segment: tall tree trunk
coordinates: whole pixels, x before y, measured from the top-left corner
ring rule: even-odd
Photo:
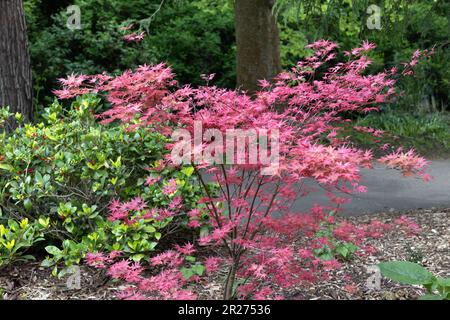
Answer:
[[[9,106],[12,112],[21,112],[25,121],[29,121],[33,118],[32,95],[32,79],[30,58],[27,47],[28,41],[27,36],[25,19],[22,0],[0,0],[0,106]]]
[[[274,4],[274,0],[235,0],[235,21],[237,52],[237,82],[238,88],[249,91],[251,94],[258,89],[258,80],[265,79],[269,81],[281,71],[281,67],[279,47],[279,35],[276,20],[272,13],[272,8]]]

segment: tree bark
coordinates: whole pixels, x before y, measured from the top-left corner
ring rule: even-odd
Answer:
[[[22,113],[24,121],[29,121],[33,118],[32,95],[32,78],[30,58],[27,47],[28,43],[26,25],[22,0],[0,0],[0,106],[9,106],[12,113],[18,112]]]
[[[258,88],[258,80],[264,79],[269,81],[281,71],[280,53],[279,48],[280,44],[278,28],[276,20],[272,13],[272,8],[274,4],[274,0],[235,0],[235,20],[237,55],[237,84],[240,89],[246,90],[250,93],[254,93]]]
[[[239,265],[239,261],[235,259],[233,259],[232,265],[229,267],[228,274],[225,281],[225,285],[223,295],[223,300],[231,300],[233,297],[234,292],[233,291],[236,279],[236,275],[238,266]]]

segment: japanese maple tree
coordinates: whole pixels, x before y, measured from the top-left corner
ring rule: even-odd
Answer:
[[[344,53],[348,61],[342,62],[336,60],[337,43],[322,40],[308,46],[313,53],[290,70],[279,75],[273,83],[261,80],[261,90],[252,97],[241,91],[223,89],[209,85],[212,77],[205,77],[207,85],[196,88],[188,86],[178,87],[170,68],[163,64],[150,66],[145,65],[116,77],[103,74],[91,76],[72,76],[62,81],[64,87],[55,93],[62,99],[88,93],[100,93],[105,95],[112,107],[98,116],[104,124],[116,121],[128,123],[131,131],[136,125],[159,131],[175,139],[167,147],[173,151],[159,168],[155,168],[147,183],[157,181],[157,172],[165,166],[182,166],[193,169],[205,191],[205,195],[197,209],[186,213],[191,228],[204,230],[196,245],[214,247],[220,256],[206,258],[204,263],[207,272],[212,272],[226,265],[227,271],[222,298],[227,299],[237,296],[259,298],[276,297],[271,288],[263,285],[269,278],[274,285],[284,288],[326,277],[326,272],[340,266],[337,258],[319,259],[314,253],[316,248],[336,246],[326,237],[316,236],[325,223],[334,225],[334,217],[328,214],[331,210],[338,211],[340,205],[348,200],[335,195],[336,191],[348,193],[365,192],[366,188],[361,183],[360,168],[372,168],[374,160],[403,172],[405,176],[414,175],[429,179],[425,171],[427,161],[410,150],[405,152],[400,149],[377,160],[371,150],[359,149],[337,134],[345,121],[344,113],[365,113],[378,110],[380,105],[394,98],[396,78],[410,74],[419,57],[429,53],[416,51],[410,63],[404,65],[401,73],[396,68],[372,75],[364,73],[371,62],[366,54],[376,46],[365,41],[361,47]],[[194,255],[195,246],[186,244],[151,258],[151,264],[164,270],[159,274],[145,279],[141,266],[123,261],[113,264],[108,271],[112,276],[138,285],[122,293],[123,297],[132,298],[156,297],[168,299],[193,298],[193,293],[182,288],[202,275],[204,270],[191,263],[191,268],[186,270],[184,257]],[[386,230],[386,225],[374,223],[361,228],[347,224],[335,225],[332,232],[336,240],[349,241],[363,247],[362,238],[382,235]],[[305,182],[309,179],[315,181],[319,187],[325,189],[330,200],[328,204],[313,207],[309,212],[295,212],[291,209],[295,201],[313,191]],[[228,139],[220,140],[220,133],[224,136],[232,130],[263,132],[267,139],[250,142],[239,153]],[[166,217],[183,213],[182,199],[178,198],[176,180],[170,185],[164,186],[166,194],[171,196],[176,203],[167,208],[153,208],[149,215]],[[111,215],[116,219],[128,219],[127,210],[120,210],[117,204]],[[294,240],[301,237],[311,239],[307,248],[296,248],[293,244]],[[112,260],[105,256],[92,254],[90,258],[92,265]],[[196,135],[199,123],[205,133],[198,142],[185,139]],[[383,133],[369,128],[358,128],[376,136]],[[268,144],[268,137],[276,133],[276,141]],[[237,278],[243,279],[236,294],[235,289]]]

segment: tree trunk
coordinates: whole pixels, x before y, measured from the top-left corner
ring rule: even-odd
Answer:
[[[228,274],[226,278],[225,283],[223,294],[223,300],[231,300],[233,297],[234,291],[234,287],[236,279],[237,268],[239,263],[239,261],[235,259],[233,259],[232,265],[229,267]]]
[[[258,80],[264,79],[269,81],[281,71],[281,64],[280,60],[278,27],[275,18],[272,13],[272,8],[275,0],[235,0],[235,20],[237,55],[237,87],[252,93],[258,89]]]
[[[33,118],[32,95],[32,79],[30,58],[27,47],[28,40],[27,38],[26,25],[22,0],[0,0],[0,106],[9,106],[12,113],[21,112],[25,121],[29,121]]]

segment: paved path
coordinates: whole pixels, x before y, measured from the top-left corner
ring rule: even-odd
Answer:
[[[368,192],[351,196],[353,199],[351,203],[343,205],[343,214],[350,215],[358,215],[383,211],[402,210],[438,207],[446,207],[450,208],[450,160],[438,160],[432,162],[428,171],[434,178],[429,182],[424,182],[418,179],[402,177],[400,173],[394,170],[389,170],[384,167],[378,166],[371,170],[364,170],[362,174],[363,178],[362,183],[368,188]],[[295,204],[293,209],[302,211],[308,208],[315,203],[325,203],[327,199],[323,192],[313,192],[306,198],[302,198]]]

